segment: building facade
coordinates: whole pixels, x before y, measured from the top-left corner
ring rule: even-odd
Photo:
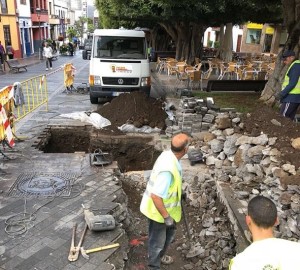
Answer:
[[[57,40],[61,36],[66,38],[68,28],[73,26],[75,22],[75,12],[72,6],[72,0],[0,0],[0,40],[3,46],[12,45],[15,53],[13,57],[17,58],[28,57],[34,54],[41,53],[42,44],[45,39]],[[81,7],[81,0],[76,1],[76,5]]]
[[[14,52],[14,58],[18,58],[22,56],[22,52],[19,35],[19,29],[18,25],[19,25],[18,15],[19,12],[17,8],[17,2],[14,0],[0,0],[0,40],[4,48],[9,45],[13,46]]]
[[[272,24],[259,24],[250,22],[241,26],[233,26],[232,36],[233,40],[233,46],[232,50],[235,52],[249,53],[254,54],[259,54],[263,53],[268,54],[278,54],[281,48],[285,43],[287,39],[287,32],[285,28],[280,24],[276,25]],[[215,47],[219,39],[220,33],[220,28],[212,28],[210,27],[205,31],[203,43],[204,47]]]

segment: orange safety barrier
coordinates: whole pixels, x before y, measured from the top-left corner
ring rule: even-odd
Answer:
[[[74,79],[74,77],[76,69],[71,63],[66,63],[64,67],[64,86],[65,86],[67,91],[71,91],[73,87]]]
[[[11,127],[12,128],[14,123],[13,110],[13,91],[12,86],[6,86],[0,90],[0,141],[7,141],[10,146],[13,147],[15,143],[14,144],[14,140]]]

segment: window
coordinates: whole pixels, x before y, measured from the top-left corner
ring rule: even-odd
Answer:
[[[246,43],[255,44],[260,44],[261,34],[262,31],[259,29],[247,29]]]
[[[4,27],[3,25],[4,36],[5,44],[8,45],[6,44],[11,44],[11,37],[10,26],[6,25]]]
[[[97,50],[94,50],[94,57],[114,58],[118,58],[143,59],[147,59],[147,54],[145,48],[145,38],[137,37],[128,37],[106,36],[99,37],[95,37],[95,42]]]
[[[26,5],[26,1],[28,0],[20,0],[20,4]]]
[[[8,13],[7,6],[7,0],[1,0],[1,10],[2,14],[7,14]]]

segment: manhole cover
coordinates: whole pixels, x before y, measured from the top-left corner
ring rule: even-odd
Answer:
[[[13,197],[28,197],[32,196],[37,197],[44,196],[42,197],[62,195],[63,196],[70,196],[72,186],[77,177],[79,177],[74,174],[62,173],[39,173],[31,173],[23,174],[19,175],[17,179],[9,191],[8,196]]]

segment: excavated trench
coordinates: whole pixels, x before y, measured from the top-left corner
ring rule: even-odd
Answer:
[[[83,152],[89,154],[101,151],[109,153],[113,161],[117,161],[120,171],[125,173],[127,172],[151,170],[155,161],[161,152],[155,148],[156,143],[153,135],[130,135],[120,134],[116,135],[106,134],[89,126],[81,127],[72,127],[52,126],[45,129],[34,146],[45,153],[68,153]],[[125,267],[119,269],[147,269],[147,241],[145,241],[147,234],[147,223],[145,219],[139,212],[139,206],[143,189],[138,185],[131,180],[123,182],[123,188],[128,198],[128,211],[132,226],[127,231],[130,247]],[[232,256],[235,249],[235,242],[232,235],[228,214],[221,202],[217,198],[217,188],[212,186],[211,188],[199,191],[211,197],[221,209],[219,214],[224,220],[222,226],[222,234],[226,234],[225,239],[232,251],[225,256]],[[186,240],[186,228],[181,221],[177,231],[177,238],[179,242],[174,244],[178,247],[170,249],[170,254],[176,258],[176,264],[179,268],[184,267],[190,263],[197,264],[197,258],[185,259],[185,253],[188,250],[180,249]],[[198,208],[188,206],[190,229],[193,233],[195,242],[202,242],[201,237],[201,226],[200,217],[206,215],[210,216],[213,211],[212,205],[206,209],[202,207]],[[220,240],[217,238],[209,241],[218,243]],[[175,269],[170,266],[165,269]],[[213,265],[220,264],[213,261]],[[221,249],[217,246],[212,249]],[[213,256],[208,253],[204,256]],[[214,239],[214,235],[210,237]]]
[[[104,134],[91,127],[50,127],[44,131],[38,143],[33,146],[46,153],[73,153],[77,152],[94,153],[103,152],[108,153],[111,160],[117,161],[121,172],[145,170],[151,169],[156,159],[161,152],[155,149],[152,136],[144,135],[115,135],[115,136]]]

